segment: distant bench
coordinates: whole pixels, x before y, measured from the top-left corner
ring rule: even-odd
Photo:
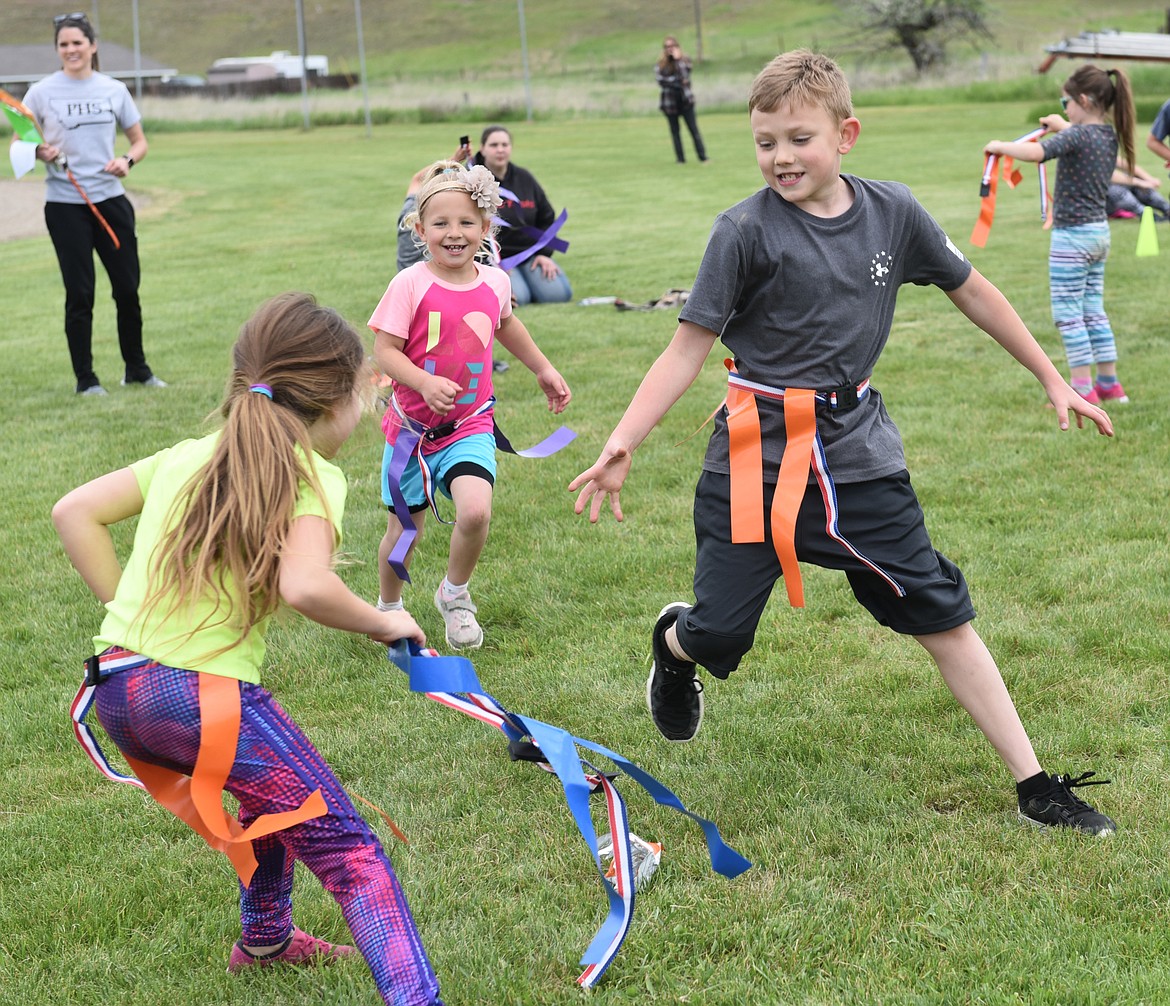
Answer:
[[[1170,34],[1125,32],[1084,32],[1073,38],[1045,47],[1049,54],[1037,71],[1044,74],[1059,58],[1082,58],[1091,57],[1113,59],[1170,62]]]

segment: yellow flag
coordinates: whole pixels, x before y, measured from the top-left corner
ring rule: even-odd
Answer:
[[[1139,227],[1139,232],[1136,250],[1136,257],[1158,256],[1159,252],[1159,245],[1156,230],[1156,223],[1152,207],[1146,206],[1143,211]]]

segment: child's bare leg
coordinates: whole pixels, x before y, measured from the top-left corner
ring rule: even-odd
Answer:
[[[391,511],[388,515],[387,532],[381,541],[378,552],[380,599],[388,604],[402,600],[403,582],[389,565],[388,558],[403,532],[403,526],[397,515]],[[409,566],[417,546],[421,540],[425,525],[425,510],[415,514],[411,514],[411,518],[418,532],[412,545],[404,559],[404,565]]]
[[[1032,746],[994,660],[970,622],[945,632],[916,636],[917,641],[930,653],[952,693],[991,743],[1018,783],[1042,771]]]
[[[467,587],[486,542],[491,514],[492,484],[479,476],[464,474],[450,480],[450,490],[455,506],[456,518],[451,541],[447,572],[434,597],[435,606],[443,616],[447,643],[455,649],[477,648],[483,644],[484,632],[475,617],[477,608]]]
[[[448,583],[458,585],[467,584],[472,576],[486,542],[490,524],[493,489],[492,485],[484,479],[475,476],[463,475],[451,480],[450,489],[455,506],[456,520],[452,534],[447,574]]]

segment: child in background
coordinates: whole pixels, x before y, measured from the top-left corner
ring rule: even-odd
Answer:
[[[561,413],[572,397],[566,382],[544,356],[511,308],[511,287],[506,272],[474,260],[491,235],[491,218],[501,202],[498,183],[487,168],[477,165],[468,170],[455,161],[437,161],[427,169],[417,195],[417,212],[411,223],[425,244],[428,258],[395,275],[368,322],[375,335],[375,356],[380,369],[394,380],[394,392],[383,423],[387,438],[382,467],[383,500],[390,510],[387,532],[379,548],[380,610],[402,610],[403,582],[388,561],[409,520],[418,533],[402,562],[408,567],[423,531],[426,510],[433,500],[432,485],[454,502],[455,516],[446,575],[434,594],[434,603],[444,618],[447,643],[454,648],[478,648],[484,639],[468,584],[487,539],[496,471],[491,358],[496,338],[534,374],[552,412]],[[411,514],[395,514],[388,481],[394,447],[404,428],[420,436],[419,447],[409,458],[399,484]]]
[[[1034,162],[1060,159],[1055,190],[1049,261],[1050,295],[1054,321],[1061,335],[1070,371],[1070,385],[1092,404],[1107,401],[1125,403],[1129,400],[1117,376],[1115,339],[1103,303],[1104,271],[1111,244],[1106,206],[1107,192],[1117,164],[1119,137],[1127,170],[1132,174],[1135,166],[1134,132],[1135,112],[1130,84],[1123,70],[1085,65],[1072,74],[1062,86],[1061,104],[1069,119],[1054,113],[1039,120],[1052,134],[1036,142],[992,141],[985,145],[985,153]],[[1112,112],[1113,126],[1106,121]]]
[[[423,632],[406,612],[381,612],[352,594],[332,569],[347,489],[344,474],[329,461],[352,432],[361,414],[366,356],[359,335],[336,313],[303,294],[289,293],[270,300],[245,324],[236,343],[220,432],[175,446],[76,488],[57,503],[52,516],[70,560],[107,610],[89,667],[99,721],[151,794],[230,856],[240,876],[241,937],[230,953],[229,973],[257,965],[322,963],[354,954],[354,947],[333,945],[292,926],[293,860],[300,859],[337,900],[386,1004],[439,1004],[438,983],[391,865],[376,838],[313,745],[259,682],[267,624],[281,602],[328,627],[361,634],[385,646],[404,638],[424,643]],[[229,821],[236,838],[216,844],[205,832],[215,824],[207,815],[187,813],[167,795],[209,782],[204,756],[210,750],[236,752],[221,788],[240,800],[239,824]],[[132,552],[122,570],[107,526],[140,514]],[[238,738],[212,733],[215,723],[238,720]]]
[[[690,741],[698,732],[705,705],[696,665],[725,680],[752,647],[760,617],[776,582],[783,574],[793,604],[801,604],[798,560],[845,571],[855,595],[879,623],[916,639],[933,658],[949,688],[991,743],[1016,780],[1020,816],[1036,825],[1068,827],[1096,835],[1112,834],[1116,825],[1071,792],[1087,778],[1070,779],[1042,771],[997,666],[971,624],[974,613],[962,573],[932,546],[907,470],[900,438],[869,378],[891,331],[898,289],[904,282],[938,285],[963,314],[997,341],[1041,382],[1064,430],[1070,411],[1111,435],[1109,418],[1065,383],[1003,295],[974,269],[904,185],[841,175],[841,158],[854,146],[860,130],[844,75],[829,58],[800,49],[778,56],[757,76],[748,100],[757,161],[767,187],[718,216],[678,328],[670,344],[652,366],[595,463],[568,486],[580,490],[574,509],[596,523],[606,496],[616,519],[623,519],[619,496],[637,447],[696,378],[718,338],[735,354],[726,407],[718,413],[694,500],[697,553],[693,606],[678,601],[663,608],[654,627],[647,699],[656,728],[670,741]]]
[[[1107,217],[1122,219],[1141,218],[1147,205],[1152,209],[1156,220],[1162,221],[1170,217],[1170,202],[1158,191],[1161,181],[1136,164],[1130,172],[1119,159],[1107,191],[1106,202]]]

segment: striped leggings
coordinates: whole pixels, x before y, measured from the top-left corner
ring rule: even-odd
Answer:
[[[1105,221],[1052,230],[1049,260],[1050,295],[1053,318],[1062,339],[1069,368],[1117,361],[1117,354],[1113,332],[1104,308],[1103,297],[1105,264],[1110,248],[1110,229]]]
[[[258,815],[293,810],[315,789],[321,788],[329,813],[253,842],[258,865],[249,888],[239,889],[243,942],[252,946],[281,943],[291,933],[293,864],[299,858],[338,902],[358,948],[368,962],[382,999],[392,1006],[420,1006],[440,1003],[438,983],[396,877],[379,841],[362,818],[327,764],[267,690],[241,681],[241,726],[236,758],[225,789],[240,801],[239,821],[246,826]],[[192,771],[199,747],[200,727],[197,674],[152,663],[105,678],[96,691],[95,709],[104,730],[127,756],[188,774]]]

